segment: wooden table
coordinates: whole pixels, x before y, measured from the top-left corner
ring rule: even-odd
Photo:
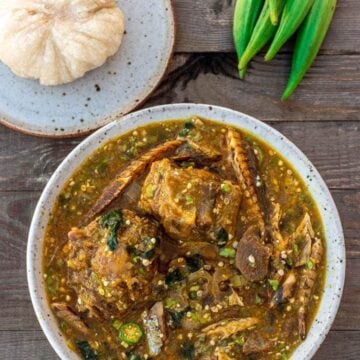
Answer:
[[[292,100],[284,104],[278,99],[285,84],[290,62],[290,47],[286,48],[271,64],[264,64],[260,55],[251,64],[246,81],[237,80],[236,63],[231,38],[231,19],[234,0],[174,0],[178,22],[178,41],[172,67],[161,85],[145,106],[181,102],[198,102],[226,106],[252,115],[272,125],[299,146],[317,167],[329,186],[339,209],[344,226],[347,248],[347,278],[342,304],[331,331],[315,359],[360,359],[360,130],[360,0],[340,0],[330,33],[317,61]],[[57,358],[44,336],[34,315],[28,292],[25,268],[25,258],[28,229],[33,211],[42,189],[57,166],[82,139],[70,139],[56,140],[35,138],[18,134],[0,126],[0,355],[0,359],[53,359]]]

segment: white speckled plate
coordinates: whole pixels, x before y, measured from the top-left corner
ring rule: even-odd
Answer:
[[[129,112],[141,104],[151,93],[160,82],[166,70],[173,51],[175,36],[175,22],[171,0],[118,0],[119,5],[125,14],[126,22],[126,33],[119,51],[114,57],[110,58],[105,65],[86,74],[83,78],[66,85],[55,87],[43,87],[36,81],[19,78],[11,72],[8,67],[0,62],[0,122],[9,127],[22,132],[40,136],[57,137],[67,137],[80,135],[96,129]]]
[[[58,168],[48,183],[37,205],[30,229],[27,252],[27,270],[28,280],[31,297],[37,317],[49,341],[61,359],[75,360],[79,358],[67,347],[66,342],[59,330],[55,319],[49,308],[46,298],[42,267],[42,252],[45,229],[56,198],[64,185],[79,165],[93,152],[109,140],[122,134],[153,122],[187,118],[196,115],[241,128],[247,130],[269,144],[287,159],[298,172],[304,181],[316,202],[323,222],[327,241],[327,271],[324,291],[317,315],[311,327],[306,340],[296,350],[291,359],[296,360],[307,360],[311,358],[320,346],[329,330],[336,315],[341,298],[344,284],[345,272],[345,245],[342,227],[336,206],[325,183],[316,169],[301,151],[281,134],[269,126],[247,115],[224,108],[213,106],[189,104],[176,104],[146,109],[126,116],[99,130],[85,140],[76,148],[70,154]]]

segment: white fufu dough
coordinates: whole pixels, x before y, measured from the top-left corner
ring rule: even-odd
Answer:
[[[52,86],[68,83],[80,78],[87,72],[103,65],[107,59],[118,51],[124,34],[124,15],[117,5],[115,0],[0,0],[0,60],[8,66],[17,76],[33,79],[38,79],[42,85]]]

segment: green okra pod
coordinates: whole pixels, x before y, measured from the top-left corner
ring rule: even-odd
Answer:
[[[324,40],[332,20],[336,6],[337,0],[315,0],[312,8],[300,29],[295,46],[292,67],[290,77],[286,88],[281,99],[285,100],[289,98],[295,90],[311,66],[317,55]]]
[[[278,0],[267,0],[267,1],[269,4],[270,18],[271,22],[273,25],[277,25],[279,21],[279,15]]]
[[[235,7],[234,19],[233,26],[233,34],[235,46],[239,61],[244,53],[247,46],[251,37],[252,32],[254,28],[264,1],[265,0],[237,0]],[[239,70],[239,74],[241,79],[245,78],[246,69]]]
[[[240,61],[239,66],[241,70],[245,69],[252,58],[271,40],[276,33],[277,27],[273,25],[270,19],[270,12],[269,3],[270,2],[266,1],[262,9],[258,20],[256,24],[254,29],[248,45]],[[282,11],[287,0],[277,0],[278,8],[278,12],[280,15]]]
[[[285,43],[296,31],[300,26],[309,12],[314,3],[314,0],[288,0],[284,8],[279,26],[273,41],[265,57],[265,61],[269,61],[273,59],[280,49]]]

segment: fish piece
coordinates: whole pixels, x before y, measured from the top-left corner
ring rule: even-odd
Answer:
[[[183,147],[179,149],[178,153],[172,158],[175,162],[184,162],[182,161],[193,162],[200,165],[206,166],[218,161],[222,158],[221,154],[214,149],[207,145],[203,144],[199,144],[190,139],[187,139],[187,143]]]
[[[247,207],[250,220],[251,223],[255,223],[260,229],[262,236],[265,232],[265,223],[254,181],[254,176],[251,172],[247,155],[243,139],[241,134],[229,128],[227,135],[227,144],[229,152],[229,158],[241,187],[245,194],[245,200]]]
[[[243,347],[243,350],[244,354],[248,355],[249,354],[262,352],[270,350],[274,345],[275,344],[271,341],[263,338],[262,336],[255,332],[253,332],[247,339]]]
[[[75,314],[69,306],[65,303],[53,303],[52,302],[51,307],[58,317],[67,323],[72,329],[76,331],[80,334],[86,337],[90,337],[92,334],[91,329],[81,320],[79,316]]]
[[[241,272],[246,279],[250,281],[259,281],[265,278],[268,272],[269,267],[270,251],[262,242],[260,237],[260,233],[256,227],[250,227],[245,233],[242,237],[238,245],[236,255],[236,265],[237,269]]]
[[[224,321],[221,321],[206,327],[201,331],[207,336],[218,336],[222,340],[226,339],[235,334],[255,326],[259,323],[259,319],[252,317],[241,319],[232,319]]]
[[[138,177],[143,174],[143,173],[151,163],[158,159],[167,153],[174,150],[185,142],[179,139],[171,141],[161,144],[145,153],[138,159],[133,161],[129,166],[119,173],[117,177],[106,187],[100,197],[89,211],[85,218],[86,223],[103,210],[116,198],[123,192],[125,188],[129,185]]]
[[[270,306],[273,307],[275,306],[283,303],[291,297],[294,291],[295,285],[297,280],[295,275],[294,272],[290,272],[283,283],[278,289],[275,294],[271,302]]]
[[[303,341],[306,337],[306,318],[308,307],[317,277],[319,267],[322,261],[323,256],[324,252],[324,248],[321,239],[316,238],[312,246],[311,251],[311,267],[305,268],[302,275],[299,286],[298,298],[300,304],[298,312],[298,317],[299,335]]]
[[[315,235],[312,225],[310,217],[308,213],[306,213],[303,219],[299,225],[294,233],[290,237],[289,242],[294,250],[296,247],[298,254],[295,259],[294,266],[296,267],[300,267],[306,264],[310,258],[312,249],[312,241]]]
[[[147,339],[148,343],[149,351],[150,356],[156,356],[160,354],[162,348],[166,341],[167,337],[167,329],[165,317],[164,307],[162,302],[157,302],[150,310],[149,312],[145,311],[143,315],[143,321]]]
[[[272,203],[272,210],[269,217],[269,232],[271,236],[274,245],[275,251],[274,257],[276,261],[280,259],[281,252],[286,250],[288,246],[288,238],[284,237],[281,233],[279,228],[282,215],[282,211],[279,203]]]

